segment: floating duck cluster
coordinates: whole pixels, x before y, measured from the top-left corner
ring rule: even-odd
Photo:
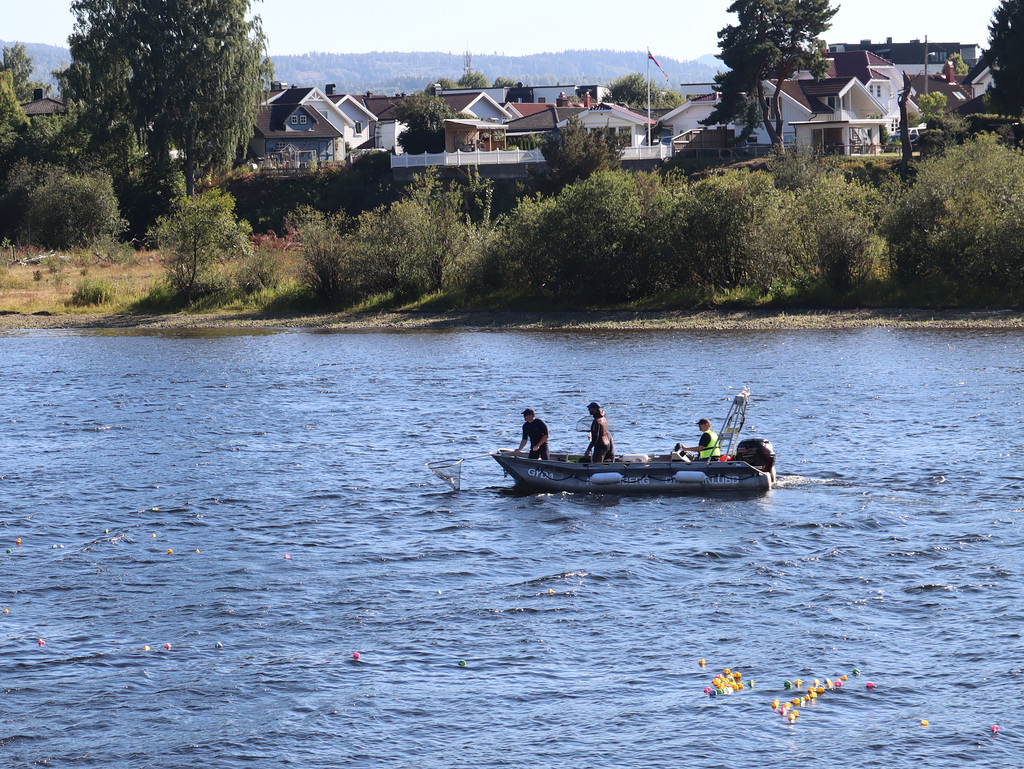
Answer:
[[[704,689],[704,693],[710,696],[727,695],[743,690],[748,686],[753,690],[754,684],[753,680],[749,680],[746,684],[742,681],[742,672],[726,668],[720,675],[716,675],[712,680],[710,685]],[[705,661],[701,659],[701,667],[704,667]]]
[[[799,717],[800,711],[796,708],[815,703],[819,697],[832,690],[841,689],[848,679],[847,675],[838,675],[833,679],[827,678],[822,681],[816,678],[809,682],[804,692],[787,701],[772,699],[771,708],[791,723],[795,723]],[[783,685],[784,689],[800,691],[805,683],[802,679],[798,678],[792,681],[786,680]],[[854,670],[855,674],[859,674],[859,670]]]

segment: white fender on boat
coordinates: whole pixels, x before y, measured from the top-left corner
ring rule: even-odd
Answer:
[[[623,478],[622,474],[617,472],[601,472],[593,474],[590,479],[592,483],[599,484],[611,484],[621,482]]]
[[[707,477],[705,473],[698,471],[686,470],[684,471],[677,471],[674,476],[674,480],[681,482],[693,482],[700,483],[704,482]]]
[[[620,457],[622,462],[629,463],[646,463],[650,461],[649,455],[645,454],[625,454]]]

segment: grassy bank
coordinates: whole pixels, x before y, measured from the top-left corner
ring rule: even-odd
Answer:
[[[158,252],[140,252],[119,260],[96,252],[72,255],[19,253],[0,272],[0,328],[213,328],[303,327],[363,329],[368,328],[450,328],[461,327],[538,329],[555,328],[594,329],[756,329],[896,327],[974,328],[1024,328],[1024,311],[1000,308],[980,297],[947,298],[947,304],[930,302],[934,306],[907,308],[909,294],[887,294],[881,287],[863,298],[865,306],[851,306],[850,298],[781,296],[756,299],[739,295],[714,299],[690,294],[664,296],[626,307],[584,307],[553,303],[550,299],[508,294],[474,297],[459,293],[434,295],[405,303],[383,296],[344,311],[326,311],[303,293],[298,284],[299,258],[293,251],[280,255],[281,279],[276,289],[248,293],[235,288],[188,309],[177,306],[164,289],[165,269]],[[220,268],[226,285],[231,285],[242,266],[228,263]],[[964,299],[979,299],[974,306],[963,306]]]

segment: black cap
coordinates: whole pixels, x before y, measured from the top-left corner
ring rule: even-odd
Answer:
[[[526,408],[522,413],[524,416],[528,414],[535,414],[534,410],[531,408]]]
[[[587,407],[589,409],[594,408],[601,409],[601,407],[599,403],[595,401],[590,402]]]

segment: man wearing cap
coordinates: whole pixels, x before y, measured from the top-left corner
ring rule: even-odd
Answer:
[[[516,452],[522,451],[528,439],[531,445],[528,459],[549,459],[549,450],[548,443],[549,433],[546,424],[541,420],[535,417],[534,409],[528,408],[522,412],[525,421],[522,430],[522,440]]]
[[[721,455],[719,436],[711,428],[711,424],[710,420],[706,418],[702,418],[696,423],[702,432],[698,447],[679,447],[684,451],[688,451],[697,452],[699,460],[717,460]]]
[[[590,434],[591,441],[584,453],[583,462],[591,462],[591,449],[593,449],[593,462],[597,463],[610,461],[614,461],[614,446],[607,419],[599,403],[591,402],[588,406],[588,410],[593,418]]]

